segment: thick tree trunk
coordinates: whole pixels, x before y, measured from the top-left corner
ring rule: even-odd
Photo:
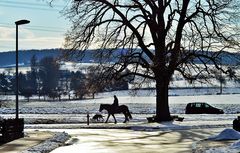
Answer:
[[[163,79],[159,80],[156,80],[156,116],[155,120],[158,122],[163,121],[168,121],[172,120],[171,116],[170,115],[168,99],[169,79]]]

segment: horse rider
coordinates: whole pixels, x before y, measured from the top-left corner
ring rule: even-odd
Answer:
[[[114,101],[112,105],[113,106],[116,111],[119,105],[118,100],[118,99],[116,95],[114,95]]]

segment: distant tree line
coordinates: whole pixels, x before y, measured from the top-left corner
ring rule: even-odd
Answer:
[[[19,72],[19,94],[25,97],[29,100],[33,96],[37,96],[46,100],[46,98],[56,99],[61,100],[63,96],[68,99],[82,99],[88,97],[94,98],[95,94],[101,92],[107,91],[122,90],[128,90],[128,80],[112,80],[100,81],[98,77],[99,70],[93,66],[90,66],[83,72],[79,70],[75,71],[71,70],[61,70],[59,62],[55,58],[51,57],[47,57],[43,58],[39,61],[36,59],[36,55],[31,58],[31,69],[25,73]],[[15,80],[15,75],[6,74],[6,72],[2,72],[0,75],[0,93],[5,95],[10,94],[15,94],[16,85]]]

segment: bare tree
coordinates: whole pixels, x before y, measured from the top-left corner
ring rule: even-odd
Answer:
[[[83,99],[83,97],[86,93],[85,83],[86,77],[84,74],[79,71],[75,72],[72,72],[71,74],[70,89],[74,91],[76,99],[78,97],[79,99]]]
[[[109,83],[109,80],[104,77],[102,77],[101,72],[103,72],[102,70],[97,67],[91,66],[89,66],[87,70],[86,87],[85,87],[88,92],[88,94],[92,95],[93,100],[95,98],[95,94],[101,92],[103,92],[105,87],[106,87],[106,84]],[[106,79],[103,79],[104,78]]]
[[[166,121],[171,119],[169,108],[168,95],[169,83],[174,72],[178,71],[185,78],[191,81],[197,80],[201,76],[207,76],[211,74],[210,69],[217,69],[227,74],[229,70],[219,66],[220,64],[219,55],[224,51],[236,51],[239,46],[239,28],[237,25],[239,22],[239,5],[239,0],[142,0],[74,0],[69,9],[65,11],[65,15],[69,18],[73,25],[66,37],[66,46],[69,50],[65,55],[69,57],[73,56],[83,57],[86,49],[97,48],[95,56],[100,61],[100,65],[104,71],[103,78],[120,78],[130,76],[140,76],[146,79],[153,79],[156,83],[156,121]],[[106,64],[108,58],[114,59],[115,63]],[[214,65],[210,68],[208,64]]]
[[[59,67],[60,67],[58,62],[52,57],[46,57],[40,60],[38,70],[39,68],[39,73],[38,71],[40,81],[41,83],[41,91],[44,95],[44,100],[46,95],[53,98],[57,97],[57,89],[59,81]]]

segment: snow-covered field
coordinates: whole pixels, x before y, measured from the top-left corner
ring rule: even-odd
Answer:
[[[86,128],[89,129],[130,129],[130,131],[139,131],[144,134],[148,135],[148,132],[167,131],[199,129],[209,129],[218,128],[223,129],[228,128],[232,128],[232,121],[239,115],[240,107],[239,98],[240,100],[240,94],[231,94],[217,95],[213,93],[209,94],[212,91],[200,89],[190,91],[185,89],[183,90],[175,90],[170,92],[172,96],[169,97],[170,109],[172,114],[184,117],[183,123],[178,121],[161,123],[148,123],[146,118],[155,114],[155,92],[143,90],[136,93],[132,91],[122,91],[103,93],[97,95],[95,99],[91,99],[72,101],[50,101],[46,102],[31,100],[31,102],[27,102],[21,99],[19,104],[20,108],[20,117],[23,117],[25,122],[25,130],[38,129],[46,129],[61,132],[66,131],[60,129],[66,129],[71,132],[73,130]],[[90,119],[90,125],[86,125],[87,119],[87,113],[89,113],[91,118],[94,114],[98,113],[98,110],[101,103],[111,104],[113,101],[113,95],[117,95],[119,99],[119,103],[127,105],[132,113],[133,120],[126,124],[122,123],[125,117],[121,114],[117,114],[116,117],[119,124],[114,124],[111,116],[109,124],[101,123],[93,123]],[[184,114],[186,104],[190,102],[195,102],[198,101],[207,102],[210,104],[224,110],[225,114],[220,115],[210,114],[212,115],[202,114]],[[15,115],[14,100],[12,104],[7,107],[0,108],[0,113],[3,118],[13,118]],[[80,148],[86,143],[80,143],[82,138],[81,135],[75,137],[79,140],[66,148],[70,152],[77,152],[76,148]],[[42,144],[36,149],[49,149],[49,146],[53,146],[49,141]],[[221,151],[225,149],[226,151],[226,147],[221,148],[210,148],[208,152],[213,152],[212,150],[217,149]],[[106,112],[103,112],[104,117],[106,120]],[[133,132],[129,132],[130,136]],[[62,152],[60,148],[60,152]]]
[[[137,93],[126,91],[111,92],[98,94],[95,99],[91,99],[70,101],[50,101],[46,102],[34,100],[27,102],[21,99],[19,105],[20,117],[23,117],[25,121],[25,129],[47,129],[51,130],[63,128],[64,129],[95,128],[102,128],[106,129],[111,128],[125,128],[137,131],[144,131],[148,132],[161,130],[161,131],[194,129],[223,128],[221,129],[232,128],[232,121],[239,115],[240,109],[240,94],[231,94],[217,95],[205,89],[198,89],[190,91],[186,89],[174,90],[170,92],[169,102],[170,104],[170,110],[172,114],[184,117],[183,123],[178,121],[162,123],[147,123],[146,117],[149,117],[155,114],[155,92],[153,92],[142,90]],[[86,125],[87,117],[87,113],[89,113],[91,118],[94,114],[98,113],[99,106],[103,103],[110,104],[113,102],[113,95],[117,95],[119,100],[120,105],[123,104],[128,106],[134,118],[128,124],[121,123],[124,119],[123,114],[117,114],[116,117],[118,121],[118,124],[113,124],[113,120],[110,116],[110,124],[100,123],[94,123],[90,121],[90,125]],[[225,113],[220,115],[212,114],[184,114],[186,104],[190,102],[206,102],[216,107],[223,109]],[[6,118],[11,118],[15,117],[15,109],[14,100],[10,100],[8,106],[0,108],[0,116]],[[237,90],[229,90],[224,92],[234,93]],[[239,146],[237,141],[234,145],[234,150]],[[224,152],[226,148],[216,148],[220,151]],[[214,148],[210,148],[208,152],[213,152]],[[106,118],[106,112],[103,112],[104,117]],[[13,98],[9,97],[7,98],[11,99]]]
[[[70,101],[48,101],[46,102],[34,100],[27,102],[24,100],[20,100],[19,107],[20,117],[25,117],[25,123],[86,123],[87,118],[85,114],[89,113],[91,117],[98,112],[100,104],[105,103],[110,105],[113,101],[113,95],[117,95],[119,100],[119,105],[123,104],[128,106],[130,111],[133,116],[133,120],[130,122],[142,122],[146,121],[146,117],[154,115],[156,110],[155,93],[154,91],[141,90],[136,93],[132,91],[121,91],[102,93],[97,95],[95,99],[91,99]],[[180,96],[170,96],[169,98],[170,110],[171,114],[179,115],[184,117],[184,121],[193,122],[199,121],[206,122],[212,122],[221,121],[222,123],[231,124],[232,120],[237,117],[238,113],[240,113],[240,94],[209,95],[204,94],[204,90],[200,92],[193,91],[186,91],[186,89],[181,90],[175,90],[170,92]],[[225,114],[221,115],[189,115],[185,114],[185,107],[188,102],[206,102],[216,107],[224,110]],[[6,118],[10,118],[14,117],[15,111],[15,104],[14,100],[7,103],[9,103],[8,107],[4,107],[0,108],[0,116]],[[124,118],[122,114],[119,114],[116,116],[119,122],[123,122]],[[103,115],[106,116],[106,112],[103,112]],[[196,93],[199,95],[192,95]],[[191,96],[186,96],[188,94]]]

